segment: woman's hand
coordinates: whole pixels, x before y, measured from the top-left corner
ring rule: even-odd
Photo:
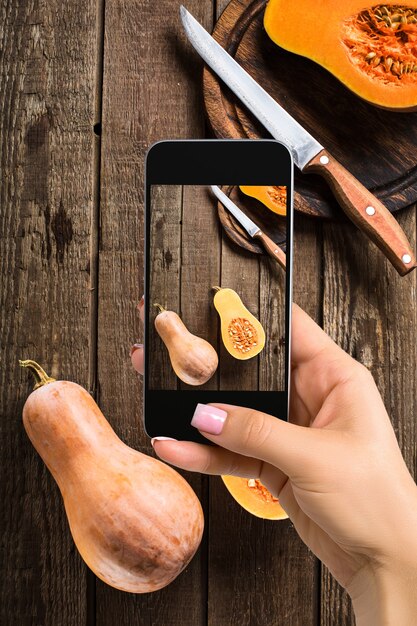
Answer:
[[[417,489],[401,455],[391,424],[373,379],[368,370],[344,352],[298,307],[294,304],[292,332],[292,369],[290,423],[253,410],[227,405],[197,405],[192,423],[203,435],[218,446],[153,439],[153,445],[159,458],[184,469],[212,474],[228,474],[259,479],[280,501],[302,539],[330,570],[352,597],[358,624],[408,624],[412,608],[414,621],[417,607],[411,607],[406,585],[417,584]],[[383,598],[390,593],[393,601],[397,597],[395,608]],[[393,621],[388,621],[388,611],[394,611]]]

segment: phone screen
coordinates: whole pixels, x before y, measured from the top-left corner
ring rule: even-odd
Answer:
[[[201,440],[199,433],[188,426],[197,403],[218,402],[251,407],[287,419],[290,279],[288,264],[292,212],[291,161],[285,158],[285,167],[276,167],[266,184],[255,184],[260,178],[247,172],[227,174],[227,162],[222,157],[214,168],[206,166],[204,180],[169,182],[161,175],[162,182],[154,182],[153,175],[147,189],[145,308],[145,426],[149,435]],[[263,142],[208,142],[218,144],[241,143],[250,150],[250,144]],[[282,251],[287,253],[286,270],[282,266]],[[189,142],[202,144],[200,157],[204,158],[205,142]],[[224,171],[219,171],[222,159]],[[238,217],[231,212],[236,207]]]

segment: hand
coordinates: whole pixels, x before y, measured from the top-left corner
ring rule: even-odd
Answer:
[[[144,355],[143,344],[137,343],[132,346],[130,353],[132,364],[135,369],[141,374],[143,374],[144,364]],[[144,320],[144,297],[143,295],[137,306],[139,313],[142,324]]]
[[[211,474],[230,474],[259,479],[280,501],[302,539],[330,570],[352,597],[358,624],[412,624],[417,613],[412,586],[417,580],[417,489],[401,455],[391,424],[373,379],[368,370],[344,353],[301,309],[293,305],[292,374],[290,424],[256,411],[229,405],[198,405],[192,423],[208,439],[216,443],[216,447],[187,442],[153,440],[154,449],[160,458],[183,469]],[[390,611],[393,621],[385,621]]]

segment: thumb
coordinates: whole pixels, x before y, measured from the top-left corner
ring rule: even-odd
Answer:
[[[252,409],[224,404],[198,404],[195,411],[191,424],[199,430],[203,436],[220,446],[245,456],[249,456],[266,462],[279,468],[288,476],[296,474],[302,469],[304,475],[316,463],[322,454],[321,450],[324,437],[331,434],[325,431],[297,425],[284,421],[272,416]]]

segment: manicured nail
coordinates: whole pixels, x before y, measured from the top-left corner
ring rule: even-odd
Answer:
[[[142,295],[142,296],[138,304],[137,303],[137,308],[140,310],[144,303],[144,295]]]
[[[210,434],[217,435],[221,433],[227,416],[227,412],[216,407],[198,403],[190,424],[199,430]]]
[[[143,349],[143,344],[137,343],[133,345],[130,350],[130,356],[132,356],[134,352],[138,349]]]
[[[151,439],[151,445],[154,446],[154,442],[157,441],[179,441],[173,438],[163,436],[159,436]]]

